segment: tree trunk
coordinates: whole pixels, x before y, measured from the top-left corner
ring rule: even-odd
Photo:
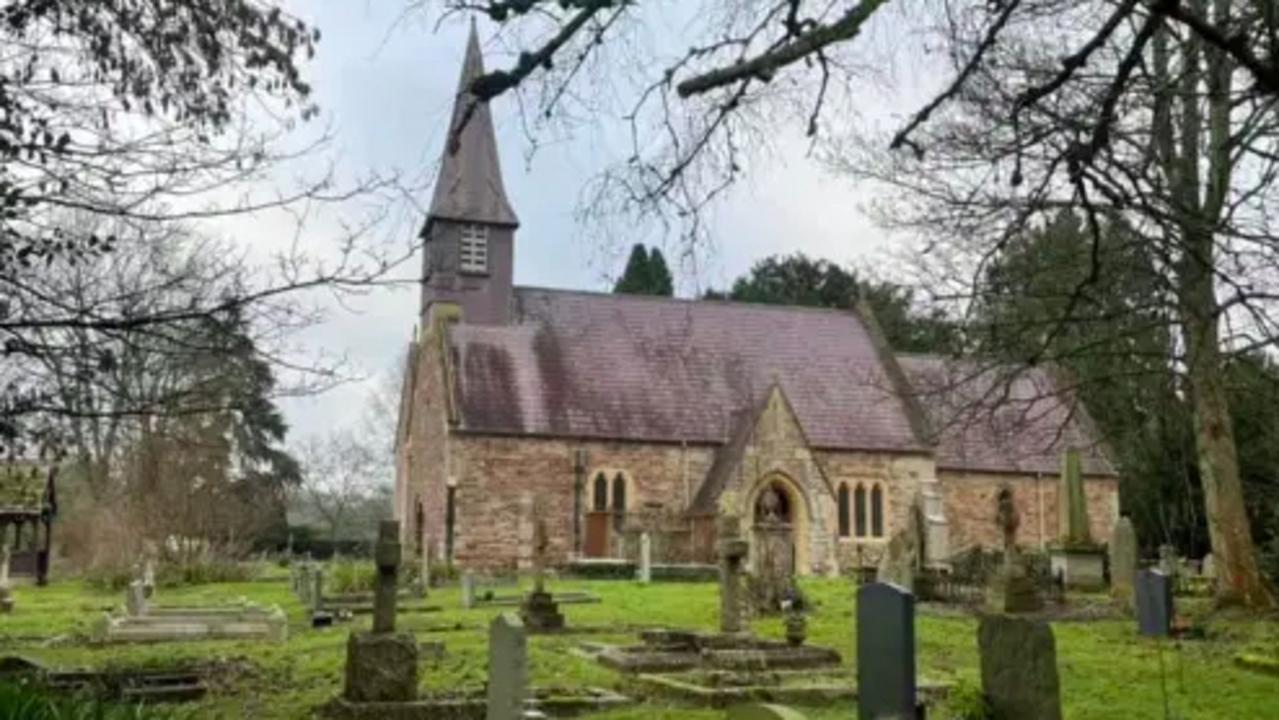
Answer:
[[[1213,239],[1211,233],[1187,228],[1185,257],[1179,269],[1179,292],[1193,413],[1198,465],[1203,489],[1207,522],[1217,575],[1217,604],[1241,604],[1254,609],[1275,608],[1275,595],[1260,572],[1244,499],[1236,446],[1223,376],[1224,369],[1219,342],[1219,318],[1212,273]]]

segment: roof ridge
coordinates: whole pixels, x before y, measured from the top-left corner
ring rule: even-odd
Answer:
[[[777,311],[797,311],[833,315],[851,315],[864,323],[863,315],[854,308],[838,308],[815,306],[783,304],[704,298],[690,298],[621,293],[607,291],[527,285],[516,285],[514,291],[527,291],[606,298],[621,301],[635,301],[661,303],[699,305],[715,305],[745,308],[756,308]]]

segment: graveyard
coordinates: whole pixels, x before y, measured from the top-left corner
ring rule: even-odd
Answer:
[[[197,701],[162,706],[179,717],[308,718],[342,692],[348,636],[372,628],[373,617],[357,614],[350,622],[312,629],[309,611],[290,589],[287,569],[272,567],[252,582],[157,589],[154,602],[195,607],[245,602],[282,608],[288,617],[288,638],[279,642],[227,639],[153,643],[94,643],[93,624],[104,611],[123,609],[124,593],[93,589],[76,581],[60,580],[43,587],[16,585],[14,613],[0,617],[0,654],[21,656],[51,668],[116,669],[194,668],[206,673],[208,691]],[[1204,639],[1181,640],[1141,638],[1133,617],[1054,624],[1063,716],[1074,720],[1120,717],[1161,717],[1166,703],[1181,718],[1261,718],[1272,714],[1278,689],[1275,676],[1237,665],[1236,656],[1272,657],[1279,642],[1279,622],[1210,612],[1206,601],[1178,598],[1178,616],[1203,628]],[[548,582],[552,589],[590,592],[600,602],[562,606],[568,630],[527,637],[527,674],[533,689],[580,695],[594,688],[612,690],[630,698],[628,704],[589,716],[603,718],[721,718],[725,711],[676,701],[646,689],[579,652],[584,643],[634,644],[642,629],[673,628],[710,633],[719,627],[718,583],[638,583],[631,581],[581,581],[565,578]],[[462,690],[483,694],[487,677],[489,624],[508,607],[462,608],[460,587],[430,588],[429,601],[442,607],[437,613],[399,613],[395,630],[412,634],[421,643],[443,643],[441,655],[419,655],[418,690],[421,695]],[[959,717],[981,681],[975,616],[924,603],[917,612],[917,672],[921,683],[948,685],[952,697],[939,703],[930,717]],[[854,688],[856,675],[857,612],[855,583],[847,579],[805,579],[801,585],[812,604],[806,642],[835,649],[842,656],[838,666],[822,675]],[[794,706],[810,718],[854,717],[856,702],[846,697]],[[750,629],[763,640],[786,641],[783,618],[749,618]],[[532,582],[526,578],[516,590],[530,591]]]

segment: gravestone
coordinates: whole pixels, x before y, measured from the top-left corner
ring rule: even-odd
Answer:
[[[1147,569],[1136,573],[1136,605],[1139,635],[1150,637],[1167,637],[1170,633],[1174,609],[1173,603],[1172,580],[1168,575],[1160,571]]]
[[[11,613],[15,605],[10,585],[10,572],[11,552],[7,542],[1,542],[0,547],[0,613],[6,614]]]
[[[648,532],[643,532],[640,538],[639,561],[639,566],[637,570],[637,578],[640,583],[647,584],[651,582],[652,567],[651,548],[651,538]]]
[[[312,566],[311,581],[309,593],[310,608],[314,611],[320,611],[323,607],[323,581],[324,569],[318,566]]]
[[[1158,569],[1170,578],[1175,578],[1178,572],[1177,555],[1175,546],[1168,544],[1161,544],[1158,549],[1159,555]]]
[[[512,613],[501,613],[490,622],[488,678],[486,720],[518,720],[523,717],[523,707],[527,692],[526,637],[525,627],[520,618]]]
[[[743,615],[742,576],[749,545],[740,535],[740,519],[733,515],[719,516],[717,523],[720,564],[720,631],[728,635],[744,631]]]
[[[475,607],[475,576],[469,571],[463,574],[461,580],[461,604],[464,609],[471,609]]]
[[[996,506],[995,523],[1000,530],[1003,541],[1003,565],[993,573],[987,588],[986,601],[989,608],[996,613],[1010,613],[1033,612],[1042,609],[1042,601],[1016,544],[1016,534],[1020,524],[1020,516],[1016,508],[1014,492],[1011,486],[1005,484],[996,495]]]
[[[155,587],[155,566],[153,558],[147,557],[144,562],[142,577],[142,586],[145,597],[149,599],[154,595]]]
[[[1126,603],[1131,602],[1133,594],[1133,586],[1137,569],[1138,549],[1134,525],[1128,517],[1121,517],[1114,527],[1109,548],[1111,583],[1111,594],[1115,598]]]
[[[978,629],[982,689],[994,720],[1062,720],[1060,688],[1056,659],[1055,639],[1048,623],[1010,615],[996,615],[983,616]]]
[[[1216,580],[1215,563],[1215,559],[1213,554],[1210,552],[1205,554],[1201,562],[1201,575],[1205,578],[1211,580]]]
[[[545,569],[549,547],[549,538],[544,517],[539,512],[534,528],[534,560],[535,580],[534,589],[525,597],[520,613],[523,624],[528,630],[536,632],[554,631],[563,629],[565,625],[565,618],[558,608],[558,604],[551,593],[545,590]]]
[[[726,712],[726,720],[805,720],[806,716],[798,711],[785,706],[773,704],[745,704],[732,707]]]
[[[127,614],[131,617],[138,617],[146,614],[148,602],[144,586],[141,580],[134,580],[128,586],[126,592],[126,602]]]
[[[913,589],[917,562],[917,553],[910,533],[904,531],[894,534],[887,544],[877,569],[877,578],[880,582],[889,583],[908,589]]]
[[[418,678],[418,645],[412,633],[395,632],[396,582],[401,558],[398,521],[383,521],[379,527],[379,538],[375,551],[378,576],[372,632],[352,632],[348,639],[344,697],[348,702],[359,703],[403,702],[416,699]]]
[[[857,598],[857,679],[859,720],[904,719],[916,717],[916,675],[914,597],[906,588],[886,583],[874,583],[860,587]]]

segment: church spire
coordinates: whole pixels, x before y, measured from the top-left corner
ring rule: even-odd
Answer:
[[[476,26],[472,19],[465,56],[444,151],[424,234],[429,233],[430,224],[436,220],[518,227],[518,220],[507,197],[502,178],[492,117],[488,102],[475,103],[469,89],[473,81],[485,73]],[[465,122],[460,132],[457,127]]]

